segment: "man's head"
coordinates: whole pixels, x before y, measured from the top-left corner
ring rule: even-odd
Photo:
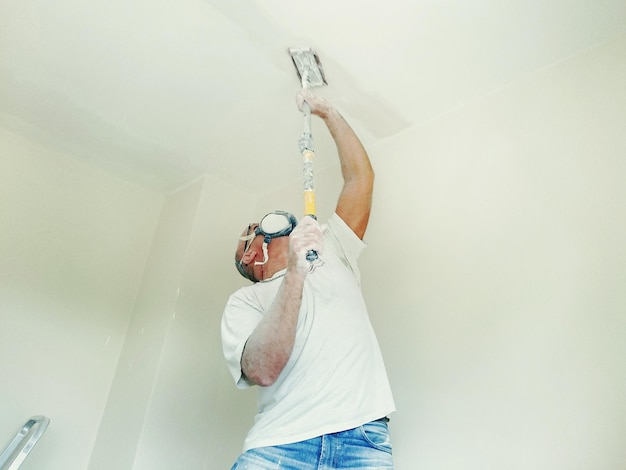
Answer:
[[[250,223],[240,236],[235,255],[235,264],[241,275],[254,282],[258,282],[267,278],[284,267],[288,243],[278,241],[271,245],[272,240],[280,239],[289,235],[297,224],[297,219],[290,213],[283,211],[274,211],[264,216],[259,223]]]

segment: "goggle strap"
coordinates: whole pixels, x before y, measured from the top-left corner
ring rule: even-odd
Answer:
[[[253,232],[246,236],[240,236],[239,239],[241,241],[247,241],[251,240],[257,236],[255,233],[256,232]]]
[[[265,259],[261,262],[255,262],[255,265],[262,265],[266,264],[269,259],[267,245],[269,244],[268,243],[264,241],[262,247],[264,258]]]

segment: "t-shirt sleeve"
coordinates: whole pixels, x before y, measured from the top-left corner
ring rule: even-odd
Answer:
[[[236,292],[229,298],[222,317],[221,326],[221,336],[223,353],[227,363],[228,368],[238,388],[243,389],[254,385],[252,382],[248,381],[241,371],[241,359],[245,344],[247,340],[263,317],[259,308],[240,290]]]
[[[325,232],[325,249],[329,248],[332,249],[342,262],[353,274],[360,285],[360,273],[357,262],[358,258],[367,246],[335,212],[327,221],[327,228]]]

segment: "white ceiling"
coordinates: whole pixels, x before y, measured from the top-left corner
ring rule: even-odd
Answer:
[[[334,101],[368,145],[450,111],[492,91],[626,31],[626,1],[622,0],[357,0],[248,0],[1,0],[0,5],[0,126],[54,149],[62,151],[128,179],[159,190],[171,189],[206,172],[258,192],[300,178],[300,158],[297,144],[303,125],[294,98],[300,84],[287,51],[289,47],[315,47],[330,85],[319,91]],[[314,120],[314,136],[317,149],[316,168],[336,161],[333,145]]]

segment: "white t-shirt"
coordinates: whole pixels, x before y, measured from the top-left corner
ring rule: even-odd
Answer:
[[[379,346],[368,316],[367,310],[360,288],[360,277],[356,260],[366,245],[358,238],[339,216],[334,214],[328,222],[328,227],[324,233],[323,264],[306,276],[293,351],[285,367],[275,383],[268,387],[259,387],[258,413],[244,443],[244,452],[252,448],[293,443],[330,433],[351,429],[395,411],[395,406]],[[223,351],[230,371],[238,387],[245,388],[251,385],[242,374],[240,362],[245,342],[271,306],[283,278],[284,270],[268,280],[239,289],[229,299],[223,314],[221,328]]]

